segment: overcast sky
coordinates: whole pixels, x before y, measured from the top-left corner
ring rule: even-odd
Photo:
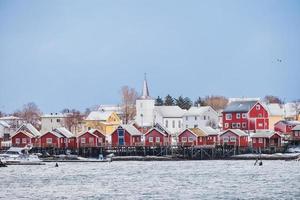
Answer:
[[[231,97],[262,97],[268,94],[276,95],[287,101],[300,98],[300,1],[253,0],[249,1],[184,1],[126,0],[114,1],[68,0],[28,1],[0,0],[0,111],[12,112],[28,102],[35,102],[43,112],[57,112],[66,107],[83,110],[88,107],[98,104],[115,104],[120,102],[120,89],[124,84],[133,87],[140,93],[142,88],[143,74],[147,72],[150,93],[152,97],[171,95],[176,97],[180,95],[189,96],[193,101],[196,97],[215,94]]]

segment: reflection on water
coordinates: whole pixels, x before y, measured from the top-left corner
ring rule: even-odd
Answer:
[[[58,167],[54,167],[55,163],[48,163],[42,166],[10,166],[6,168],[0,168],[0,198],[15,199],[132,199],[300,199],[300,162],[270,161],[264,161],[264,166],[253,166],[254,161],[181,161],[177,162],[173,161],[153,162],[125,161],[123,162],[101,163],[60,163]]]

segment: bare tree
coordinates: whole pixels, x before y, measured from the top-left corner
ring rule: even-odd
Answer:
[[[299,119],[300,109],[300,99],[293,101],[292,107],[295,112],[295,120],[298,120]]]
[[[22,110],[21,111],[17,111],[13,114],[16,114],[14,115],[20,117],[26,122],[32,124],[35,128],[40,129],[40,117],[42,113],[38,107],[34,102],[31,102],[24,105]]]
[[[73,131],[73,129],[75,133],[77,133],[79,126],[79,125],[83,119],[83,115],[80,112],[80,111],[73,109],[69,110],[71,109],[64,109],[69,112],[67,112],[63,113],[67,116],[66,117],[64,121],[66,127],[69,131]]]
[[[207,96],[204,100],[204,104],[210,106],[217,111],[225,108],[228,103],[228,99],[226,97],[222,96]]]
[[[271,103],[273,103],[282,104],[283,102],[279,97],[271,95],[266,95],[264,98],[265,101],[270,104]]]
[[[136,114],[135,103],[136,100],[138,95],[135,89],[134,88],[130,88],[127,86],[123,86],[121,89],[122,108],[123,112],[123,123],[127,124],[127,123],[133,119]]]

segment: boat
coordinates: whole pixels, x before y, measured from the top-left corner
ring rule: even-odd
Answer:
[[[5,153],[1,154],[0,153],[0,157],[1,161],[7,165],[42,165],[46,164],[42,162],[37,155],[33,154],[29,154],[28,152],[30,149],[26,147],[23,148],[19,147],[10,147]]]

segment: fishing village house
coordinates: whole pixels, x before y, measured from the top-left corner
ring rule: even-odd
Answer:
[[[268,111],[269,115],[269,128],[270,130],[274,130],[274,127],[277,122],[281,120],[284,120],[284,107],[281,105],[277,103],[270,103],[272,104],[267,104],[266,107]]]
[[[266,149],[272,148],[276,148],[281,147],[281,135],[273,131],[258,131],[258,132],[251,134],[251,138],[252,144],[253,149],[263,149],[268,148]]]
[[[38,146],[40,133],[36,128],[31,125],[32,124],[26,123],[28,124],[24,124],[19,127],[16,132],[11,138],[12,142],[12,146],[17,147],[24,147],[29,145],[32,146]]]
[[[184,113],[183,118],[183,127],[186,128],[195,128],[199,127],[210,126],[214,128],[217,128],[219,123],[218,116],[219,115],[212,107],[208,106],[202,106],[200,107],[192,107],[187,111]]]
[[[220,144],[223,145],[229,145],[241,147],[247,147],[248,145],[248,134],[247,134],[243,131],[239,129],[229,129],[224,131],[219,135],[220,139]]]
[[[85,147],[97,147],[104,146],[106,143],[106,138],[105,134],[101,133],[99,130],[95,129],[91,129],[85,132],[84,132],[77,137],[77,146],[78,148]]]
[[[98,110],[99,111],[94,111],[90,112],[86,119],[84,121],[85,130],[94,129],[98,129],[102,133],[106,135],[110,135],[122,122],[118,114],[115,112],[114,111]]]
[[[76,148],[76,139],[75,135],[68,130],[64,127],[58,127],[60,128],[56,128],[51,131],[48,131],[41,135],[39,138],[40,147],[46,147],[65,148]]]
[[[1,148],[1,143],[4,141],[8,141],[10,138],[10,125],[4,121],[2,120],[0,120],[0,146]]]
[[[281,120],[276,123],[275,122],[274,129],[275,131],[285,134],[290,135],[292,132],[292,130],[295,126],[300,125],[300,122],[298,121],[291,121],[285,120]]]
[[[265,130],[269,129],[269,123],[268,112],[267,110],[262,103],[256,100],[240,100],[236,101],[231,101],[223,111],[223,130],[232,129],[237,129],[253,131],[260,130]]]
[[[117,128],[111,135],[111,142],[112,146],[138,146],[142,145],[142,134],[136,127],[131,124],[122,124],[117,127]]]
[[[0,120],[6,122],[10,127],[10,134],[15,133],[15,132],[24,122],[24,120],[22,118],[14,116],[4,116],[6,117],[1,117]]]
[[[199,146],[216,145],[218,142],[218,132],[217,130],[210,127],[198,127],[194,128],[188,128],[183,131],[179,134],[178,138],[178,142],[180,145],[187,146]]]
[[[163,125],[157,123],[154,127],[147,131],[149,132],[145,133],[145,138],[144,142],[145,146],[164,146],[171,145],[171,135],[165,127],[163,127]]]
[[[290,140],[291,140],[293,144],[299,145],[300,143],[300,125],[295,126],[292,130],[292,135]]]

